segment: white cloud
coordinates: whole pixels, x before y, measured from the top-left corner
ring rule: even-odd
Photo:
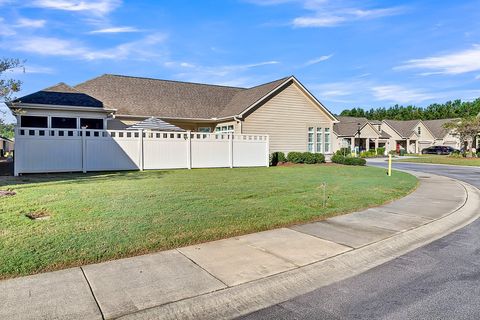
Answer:
[[[5,21],[4,18],[0,17],[0,36],[12,36],[16,34],[15,30],[9,26],[9,25],[4,22]]]
[[[433,56],[425,58],[408,60],[404,65],[393,68],[397,70],[408,69],[418,69],[431,70],[431,72],[426,72],[421,75],[444,74],[461,74],[480,70],[480,45],[474,45],[472,48],[444,55]]]
[[[356,4],[356,6],[351,6],[347,3],[343,1],[325,0],[248,0],[254,4],[263,6],[272,5],[279,5],[289,3],[295,3],[311,13],[307,15],[296,17],[291,21],[291,25],[301,28],[306,27],[331,27],[343,24],[348,22],[360,20],[374,19],[389,16],[400,14],[405,11],[405,7],[397,7],[375,8],[367,9],[358,7],[358,2],[351,2]]]
[[[142,31],[134,27],[125,26],[123,27],[115,27],[105,28],[96,30],[89,32],[92,34],[114,33],[129,33],[138,32]]]
[[[480,75],[476,75],[478,76],[475,76],[475,80],[480,80]]]
[[[24,28],[42,28],[46,24],[46,20],[38,19],[20,18],[17,20],[17,24],[16,22],[15,27]]]
[[[324,55],[314,59],[312,59],[308,61],[304,64],[304,66],[308,66],[312,65],[325,61],[329,59],[334,55],[332,54],[328,55]]]
[[[55,72],[53,68],[33,65],[25,65],[24,67],[16,68],[10,71],[16,74],[23,74],[21,73],[30,74],[52,74]]]
[[[101,16],[105,15],[109,13],[115,9],[121,4],[121,0],[34,0],[29,4],[35,7],[60,10],[67,11],[88,12],[94,15]]]
[[[373,95],[377,100],[394,102],[395,103],[416,103],[435,98],[435,94],[428,93],[422,90],[408,88],[400,85],[385,85],[381,86],[375,86],[371,88]]]
[[[139,60],[148,58],[157,57],[160,55],[155,45],[162,43],[167,37],[163,34],[153,34],[136,41],[124,43],[111,48],[103,49],[96,49],[90,48],[76,41],[49,37],[26,37],[11,41],[8,46],[11,50],[31,53],[39,55],[50,56],[62,56],[85,60],[91,60],[112,59],[116,60],[131,59]]]

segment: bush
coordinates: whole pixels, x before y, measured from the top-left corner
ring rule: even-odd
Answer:
[[[394,150],[392,150],[387,153],[391,155],[395,155],[398,153]]]
[[[323,154],[319,153],[303,152],[289,152],[287,156],[287,162],[298,163],[312,164],[317,163],[323,163],[325,162],[325,158]]]
[[[346,157],[344,161],[345,166],[346,165],[361,166],[365,166],[366,164],[366,160],[362,158],[348,157]]]
[[[344,156],[348,156],[352,154],[351,148],[347,147],[344,147],[337,150],[335,154]]]
[[[374,150],[370,150],[366,151],[362,151],[360,154],[360,157],[363,158],[368,158],[375,157],[376,155],[376,151]]]
[[[321,153],[315,153],[312,155],[314,155],[316,162],[314,163],[325,163],[325,156]]]
[[[337,153],[335,154],[331,157],[331,161],[338,164],[344,164],[346,157],[340,154]]]
[[[287,156],[287,161],[293,163],[303,163],[303,157],[301,152],[289,152]]]
[[[385,155],[385,149],[386,151],[385,147],[380,147],[376,149],[376,151],[377,155],[381,156]]]
[[[270,166],[275,166],[279,163],[286,162],[286,158],[284,153],[282,152],[272,152],[274,153],[270,154]]]

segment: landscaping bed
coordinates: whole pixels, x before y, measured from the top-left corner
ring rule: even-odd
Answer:
[[[0,189],[15,192],[12,196],[0,197],[0,277],[4,278],[57,269],[162,250],[310,221],[378,205],[403,196],[412,191],[417,183],[416,178],[406,173],[397,172],[391,177],[387,177],[384,169],[335,165],[314,164],[264,168],[209,169],[77,174],[26,175],[20,178],[0,177]],[[323,207],[323,186],[325,182],[328,199]]]

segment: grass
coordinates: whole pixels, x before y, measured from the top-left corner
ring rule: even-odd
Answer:
[[[406,195],[416,187],[416,178],[405,173],[396,172],[391,178],[386,177],[384,169],[330,165],[299,165],[289,167],[180,170],[87,174],[55,174],[0,178],[0,190],[15,190],[16,196],[0,197],[0,278],[7,278],[162,250],[314,220],[381,204]],[[327,185],[328,200],[325,209],[322,204],[323,190],[321,185],[324,181]],[[33,220],[25,216],[34,214],[49,215],[49,219]]]
[[[416,158],[401,159],[395,161],[402,162],[427,163],[434,164],[462,165],[463,166],[480,166],[480,158],[461,158],[451,157],[443,155],[416,155]]]

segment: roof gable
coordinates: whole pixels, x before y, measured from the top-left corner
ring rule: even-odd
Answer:
[[[441,139],[445,137],[449,132],[449,130],[445,128],[444,127],[445,124],[455,120],[456,119],[449,118],[451,119],[447,119],[427,120],[422,121],[425,125],[430,131],[436,139]]]

